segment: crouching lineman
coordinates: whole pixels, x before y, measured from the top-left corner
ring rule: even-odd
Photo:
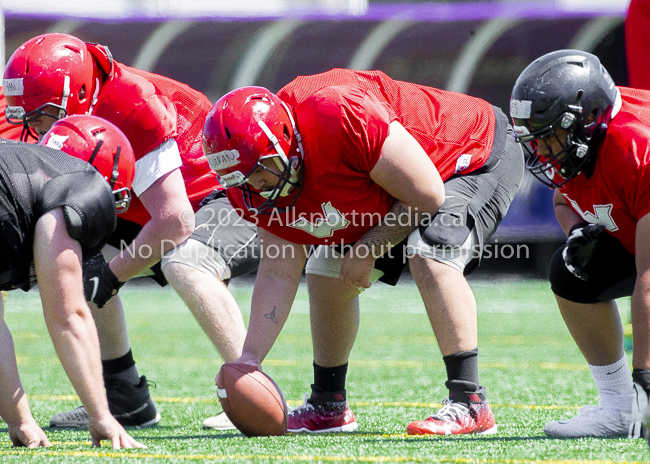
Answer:
[[[114,448],[144,447],[131,437],[110,413],[103,384],[98,336],[90,310],[85,300],[82,283],[82,260],[100,250],[116,226],[116,211],[127,207],[129,200],[128,192],[134,176],[134,157],[128,140],[114,125],[95,117],[83,116],[69,121],[70,129],[66,138],[52,139],[51,144],[67,153],[47,147],[3,140],[0,144],[0,237],[4,246],[0,248],[0,290],[19,289],[26,291],[38,282],[46,324],[58,356],[73,386],[89,414],[89,428],[93,446],[100,446],[100,440],[110,439]],[[4,319],[4,307],[0,300],[0,415],[8,425],[10,438],[14,446],[51,446],[45,434],[32,417],[25,392],[19,379],[12,337]]]
[[[204,128],[204,149],[232,203],[247,219],[257,221],[263,251],[254,290],[249,327],[241,361],[257,364],[267,355],[288,316],[306,261],[314,355],[314,382],[304,404],[290,412],[287,429],[292,432],[333,432],[357,430],[357,422],[346,400],[345,382],[348,360],[359,326],[358,294],[378,279],[395,286],[408,258],[442,354],[447,373],[448,398],[433,416],[412,422],[406,427],[409,434],[442,434],[495,433],[495,418],[486,400],[486,388],[479,383],[476,300],[464,276],[476,267],[483,244],[487,242],[506,213],[518,189],[524,172],[522,151],[511,136],[507,116],[486,102],[469,96],[395,80],[378,71],[362,72],[337,69],[319,75],[299,77],[274,94],[261,87],[240,88],[224,96],[213,107]],[[308,261],[304,245],[320,245]]]
[[[258,259],[254,251],[258,244],[256,228],[248,222],[239,221],[202,152],[201,128],[212,105],[206,96],[186,85],[163,76],[129,67],[115,60],[105,45],[86,43],[72,35],[51,33],[31,38],[14,52],[7,64],[4,77],[8,108],[6,114],[9,120],[24,127],[26,134],[41,138],[57,119],[72,114],[92,114],[105,118],[122,130],[132,144],[137,164],[131,208],[119,218],[117,227],[104,250],[108,263],[100,256],[84,265],[84,279],[99,334],[104,373],[111,409],[122,425],[145,427],[156,425],[161,418],[150,395],[146,378],[140,375],[131,350],[124,311],[118,292],[124,282],[138,275],[147,275],[161,285],[170,283],[188,306],[225,361],[232,361],[240,357],[245,335],[245,325],[237,303],[227,287],[228,280],[257,269]],[[87,419],[83,406],[54,415],[50,426],[85,428]],[[214,428],[234,428],[223,414],[204,425]]]
[[[650,92],[615,86],[609,74],[594,55],[576,50],[560,50],[545,55],[531,63],[517,79],[512,94],[510,112],[514,121],[517,141],[530,146],[532,153],[526,167],[534,175],[554,189],[555,212],[560,225],[568,236],[566,244],[557,250],[551,261],[549,277],[562,316],[573,338],[586,360],[599,393],[599,406],[585,408],[568,420],[548,422],[543,429],[547,435],[570,438],[628,436],[636,439],[641,433],[641,413],[647,407],[650,384]],[[623,343],[623,329],[615,299],[631,295],[634,352],[632,377],[629,371]]]

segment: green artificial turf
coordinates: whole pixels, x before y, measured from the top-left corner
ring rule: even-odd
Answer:
[[[120,292],[126,308],[132,346],[139,370],[157,385],[151,391],[163,418],[158,427],[132,432],[148,449],[113,451],[106,441],[102,448],[91,448],[88,432],[45,429],[54,447],[31,450],[11,448],[5,428],[0,424],[0,462],[68,463],[105,462],[212,462],[245,463],[271,462],[508,463],[638,463],[650,461],[650,450],[645,440],[611,439],[560,440],[544,436],[543,423],[573,416],[582,405],[597,402],[597,392],[585,363],[566,330],[546,281],[507,279],[471,279],[479,309],[480,376],[500,427],[496,435],[484,436],[414,437],[405,434],[408,421],[429,417],[445,396],[445,371],[438,348],[415,285],[408,278],[394,289],[379,283],[361,296],[362,317],[359,335],[351,357],[347,383],[348,397],[359,424],[358,433],[311,436],[301,435],[267,438],[246,438],[235,431],[221,432],[201,429],[203,419],[220,411],[213,382],[222,360],[185,306],[172,290],[129,284]],[[45,427],[51,415],[80,405],[57,359],[45,327],[37,292],[11,292],[6,302],[6,319],[14,337],[21,375],[36,420]],[[291,406],[299,405],[312,380],[312,360],[306,288],[301,285],[291,316],[263,366],[282,389]],[[247,318],[252,289],[249,281],[234,281],[231,287]]]

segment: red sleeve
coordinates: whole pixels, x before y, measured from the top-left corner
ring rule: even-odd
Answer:
[[[307,106],[312,117],[310,123],[311,127],[317,128],[319,139],[326,143],[331,140],[332,148],[339,147],[340,162],[344,163],[358,172],[370,172],[379,158],[383,144],[389,133],[389,124],[397,118],[393,110],[386,104],[379,101],[377,97],[360,88],[351,86],[333,86],[322,89],[311,96],[299,110],[300,115]]]
[[[608,141],[604,149],[613,151],[619,161],[611,171],[618,179],[627,179],[628,181],[622,183],[624,191],[624,201],[629,207],[631,215],[637,220],[650,213],[650,131],[635,124],[637,133],[633,136],[627,131],[616,132]]]
[[[153,95],[138,105],[124,118],[123,123],[119,126],[131,142],[137,160],[138,159],[153,150],[169,139],[176,136],[176,123],[177,119],[175,106],[168,98],[162,95]]]
[[[633,185],[635,189],[634,191],[630,193],[633,199],[633,203],[631,205],[631,214],[638,220],[650,212],[650,154],[647,144],[645,146],[645,151],[643,154],[647,163],[636,171],[636,181]]]
[[[145,78],[129,71],[126,67],[116,62],[114,74],[105,84],[99,95],[98,102],[94,114],[104,118],[113,123],[122,130],[130,141],[137,159],[139,159],[169,139],[176,136],[177,113],[173,102],[167,97],[161,94],[153,84]]]

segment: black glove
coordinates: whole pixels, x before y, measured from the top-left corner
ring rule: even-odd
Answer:
[[[95,303],[100,308],[104,307],[111,298],[118,293],[119,289],[125,284],[119,281],[110,268],[109,264],[105,262],[103,255],[101,253],[83,263],[83,278],[84,292],[86,300]]]
[[[584,269],[591,259],[597,242],[601,233],[605,230],[605,226],[600,224],[580,223],[573,226],[570,231],[562,255],[567,269],[578,278],[584,281],[588,281],[588,276],[585,272]]]

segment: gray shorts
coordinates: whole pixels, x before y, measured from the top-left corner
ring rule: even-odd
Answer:
[[[522,182],[524,171],[524,161],[522,149],[509,134],[503,152],[498,156],[492,155],[483,167],[469,174],[453,176],[445,182],[445,201],[428,226],[420,226],[419,231],[421,241],[438,250],[454,253],[456,247],[461,249],[475,229],[477,243],[472,245],[472,257],[467,261],[463,270],[466,275],[472,272],[478,265],[485,245],[494,234],[507,212]],[[414,241],[409,241],[409,245],[415,245]]]
[[[203,205],[195,215],[195,230],[188,240],[174,249],[169,251],[163,258],[161,264],[162,268],[171,262],[178,262],[188,265],[204,272],[212,274],[224,281],[247,274],[256,270],[259,264],[260,246],[256,227],[239,216],[224,194],[220,194]]]

